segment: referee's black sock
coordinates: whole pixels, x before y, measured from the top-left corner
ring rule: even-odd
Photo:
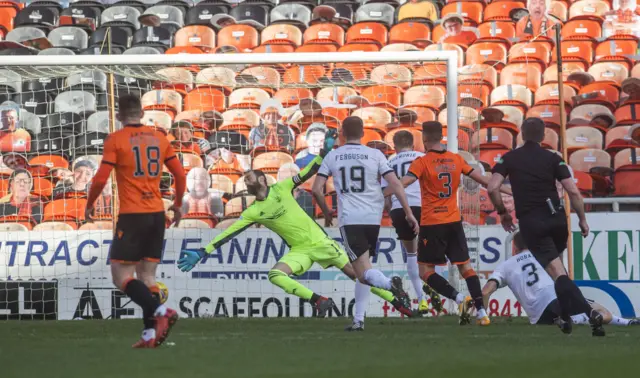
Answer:
[[[579,308],[575,308],[576,304],[580,307],[578,303],[574,303],[575,296],[573,291],[573,287],[576,284],[572,282],[568,276],[562,275],[557,278],[555,282],[554,286],[556,293],[561,309],[561,316],[563,320],[568,321],[572,313],[580,313]],[[585,313],[589,314],[590,310]],[[576,285],[576,289],[579,290]]]
[[[450,299],[455,301],[458,294],[458,291],[452,287],[446,279],[438,274],[434,272],[429,272],[423,276],[423,280],[434,290],[438,293]]]
[[[474,270],[470,269],[463,273],[469,292],[474,302],[475,310],[480,310],[484,308],[483,296],[479,278]]]
[[[143,309],[143,320],[145,329],[154,328],[153,320],[155,311],[160,303],[156,301],[148,287],[141,281],[136,279],[132,279],[124,285],[124,292],[129,297],[138,305]]]
[[[590,316],[592,308],[590,304],[589,304],[581,291],[574,281],[567,276],[561,276],[567,278],[565,279],[569,282],[569,286],[572,298],[572,305],[574,310],[578,313],[584,313]]]

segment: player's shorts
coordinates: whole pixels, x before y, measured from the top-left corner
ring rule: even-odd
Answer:
[[[159,212],[157,213],[121,214],[119,215],[109,254],[111,262],[126,263],[136,263],[142,260],[156,262],[160,262],[162,255],[165,230],[165,212]]]
[[[400,208],[391,210],[390,215],[393,227],[395,228],[398,240],[405,241],[410,241],[414,239],[416,235],[412,228],[407,221],[404,209]],[[413,206],[412,205],[411,209],[414,216],[418,222],[421,218],[421,207]]]
[[[345,225],[340,227],[340,231],[347,255],[350,261],[354,261],[368,251],[370,256],[375,256],[376,252],[379,233],[380,229],[380,225]]]
[[[295,275],[301,275],[310,269],[313,263],[318,263],[324,270],[330,267],[334,267],[341,269],[350,262],[345,252],[340,248],[339,244],[332,239],[327,238],[316,244],[308,246],[294,247],[278,261],[289,266]]]
[[[536,324],[537,325],[554,325],[554,320],[561,316],[561,309],[560,304],[557,298],[548,304],[543,313],[540,317]],[[574,323],[581,323],[588,322],[588,314],[579,314],[575,313],[570,315]],[[593,306],[594,301],[590,299],[586,299],[589,304]]]
[[[459,265],[469,262],[470,258],[464,229],[461,221],[456,222],[434,225],[421,226],[418,242],[418,262],[430,265],[447,265],[447,258],[452,264]]]
[[[568,228],[566,218],[564,213],[558,213],[554,215],[549,214],[548,209],[527,214],[519,219],[519,228],[524,242],[533,255],[543,268],[546,268],[550,262],[559,257],[562,252],[567,248]]]

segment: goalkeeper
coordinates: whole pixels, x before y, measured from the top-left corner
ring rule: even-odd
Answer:
[[[220,234],[203,249],[184,249],[177,265],[182,272],[190,271],[203,258],[255,223],[259,223],[279,235],[291,250],[278,261],[268,273],[269,281],[288,293],[309,301],[316,308],[318,317],[324,317],[329,309],[333,307],[333,301],[329,298],[322,297],[290,277],[292,274],[298,276],[308,271],[314,262],[326,269],[334,265],[355,281],[355,273],[345,252],[298,204],[292,193],[294,189],[315,175],[321,164],[324,156],[333,148],[337,135],[335,131],[329,130],[326,135],[323,150],[299,174],[268,187],[265,175],[261,170],[253,170],[246,173],[244,177],[248,193],[256,197],[256,201],[244,211],[239,219]],[[371,292],[391,303],[401,312],[408,311],[397,298],[404,293],[393,293],[383,289],[372,287]]]

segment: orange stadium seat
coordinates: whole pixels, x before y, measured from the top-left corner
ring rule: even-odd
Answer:
[[[86,199],[76,198],[70,199],[61,199],[52,201],[44,207],[43,216],[43,222],[52,221],[60,221],[68,224],[76,230],[79,224],[76,223],[84,221],[84,216],[86,205]]]
[[[569,20],[592,20],[602,22],[604,19],[605,14],[611,10],[610,2],[597,0],[580,0],[572,3],[569,9]]]
[[[510,39],[515,38],[516,34],[516,31],[514,23],[510,21],[502,21],[494,20],[492,21],[486,21],[478,26],[479,39],[475,42],[480,42],[497,41],[502,43],[506,43],[506,47],[510,47],[511,43]],[[496,3],[492,3],[489,5],[504,3],[502,2],[497,2]]]
[[[603,59],[611,60],[615,57],[625,62],[629,60],[628,56],[636,55],[638,48],[638,41],[634,39],[609,39],[599,43],[596,47],[595,52],[595,57],[596,61]]]
[[[326,70],[322,65],[294,65],[286,70],[281,81],[286,84],[303,83],[313,84],[317,83],[320,78],[325,76]]]
[[[635,146],[633,142],[629,135],[629,132],[632,126],[617,126],[607,130],[605,136],[605,150],[610,153],[614,153],[622,149],[629,148]]]
[[[506,64],[508,52],[507,48],[502,42],[477,42],[468,47],[467,52],[466,51],[467,64],[483,64],[495,66],[496,69],[500,70]]]
[[[219,126],[218,130],[222,131],[225,130],[250,130],[254,127],[257,127],[260,123],[260,117],[254,110],[250,109],[230,109],[222,114],[223,123]]]
[[[286,153],[282,152],[266,152],[257,156],[253,159],[252,166],[253,169],[259,169],[269,174],[277,174],[278,171],[281,165],[288,163],[294,163],[294,160],[292,156]]]
[[[217,111],[219,112],[225,110],[225,100],[226,98],[224,92],[214,88],[206,88],[196,88],[187,94],[184,100],[185,105],[184,110]]]
[[[594,50],[592,41],[584,40],[570,40],[562,43],[561,48],[561,54],[563,62],[577,62],[581,64],[583,70],[587,70],[593,61],[594,59]],[[555,47],[552,54],[552,62],[556,62],[557,51]]]
[[[275,68],[266,66],[255,66],[253,67],[247,68],[241,71],[240,75],[246,75],[251,76],[256,79],[257,83],[254,87],[262,89],[270,94],[274,93],[280,88],[281,82],[281,77],[279,72]]]
[[[638,183],[640,179],[640,166],[638,157],[640,154],[640,148],[628,148],[618,152],[614,159],[614,186],[615,190],[614,194],[617,196],[636,196],[640,195],[640,187]]]
[[[621,106],[615,111],[614,115],[618,126],[623,125],[633,125],[640,122],[640,104],[626,104]]]
[[[389,43],[409,43],[423,48],[431,44],[431,29],[425,24],[417,22],[403,22],[395,25],[389,30]]]
[[[549,44],[545,42],[531,41],[526,42],[515,43],[509,50],[509,56],[508,63],[525,62],[533,63],[536,62],[541,64],[543,69],[545,68],[550,61],[551,49]]]
[[[574,19],[567,22],[561,29],[561,34],[563,41],[576,40],[580,40],[595,41],[601,37],[602,31],[601,23],[597,21],[593,20],[580,19],[578,20]]]
[[[311,44],[307,44],[297,47],[295,50],[296,53],[315,53],[334,52],[338,52],[338,46],[333,44],[325,44],[313,43]]]
[[[526,8],[526,3],[518,1],[511,1],[508,0],[504,1],[494,1],[488,4],[487,5],[484,10],[484,21],[504,21],[513,22],[510,16],[510,12],[514,9],[522,8]]]
[[[351,116],[356,116],[361,118],[363,122],[365,128],[374,130],[384,135],[387,131],[387,124],[391,123],[393,118],[391,114],[386,109],[379,107],[364,107],[356,110],[352,112]]]
[[[479,161],[486,164],[492,168],[509,150],[507,149],[484,149],[480,151]]]
[[[500,85],[513,84],[517,84],[522,85],[528,88],[533,92],[534,92],[540,87],[542,78],[542,70],[538,64],[516,63],[510,63],[501,70],[500,79]]]
[[[442,8],[441,13],[441,17],[444,18],[448,14],[455,13],[460,15],[464,17],[465,23],[471,26],[476,26],[483,21],[483,11],[484,5],[482,2],[468,1],[461,2],[460,0],[455,2],[451,2],[447,4]]]
[[[497,86],[491,93],[491,105],[506,105],[522,107],[525,110],[532,106],[533,97],[531,91],[525,85],[511,84]]]
[[[543,85],[536,90],[534,97],[534,105],[545,105],[550,104],[552,105],[559,104],[559,99],[560,91],[559,93],[558,83],[549,83]],[[566,105],[569,106],[572,104],[572,98],[577,94],[574,88],[568,85],[563,85],[563,98]]]
[[[375,44],[379,47],[385,46],[388,42],[388,31],[386,26],[380,23],[374,22],[361,22],[352,26],[347,30],[346,39],[347,44],[354,42],[365,43],[371,43]]]
[[[603,61],[592,64],[588,71],[597,82],[609,82],[621,87],[623,80],[629,77],[629,72],[631,68],[625,63],[614,61]]]
[[[435,112],[446,102],[445,91],[439,86],[418,85],[410,88],[404,94],[403,106],[418,107],[416,106],[432,108]]]
[[[240,52],[246,52],[251,51],[255,48],[260,45],[259,34],[257,30],[252,26],[245,24],[236,24],[232,25],[228,25],[222,28],[218,33],[218,37],[217,46],[233,46]]]
[[[600,149],[584,149],[573,152],[569,159],[570,166],[576,171],[589,173],[594,168],[599,168],[603,167],[607,168],[611,168],[611,155]]]
[[[205,52],[212,52],[216,46],[215,34],[214,30],[207,26],[199,25],[193,25],[189,26],[185,26],[177,31],[174,36],[174,46],[191,46],[200,48]]]
[[[592,149],[603,149],[603,136],[600,130],[587,126],[575,126],[577,127],[572,127],[566,130],[566,139],[567,149],[571,152],[581,149],[591,148]]]
[[[314,98],[313,93],[310,89],[298,87],[294,88],[283,88],[277,91],[273,96],[273,98],[279,100],[281,104],[285,107],[289,107],[294,106],[299,104],[301,99],[310,98]]]
[[[392,85],[397,86],[404,90],[411,86],[412,78],[412,74],[410,69],[402,65],[396,64],[380,64],[373,69],[370,73],[370,80],[377,84],[384,85]]]
[[[582,95],[583,99],[579,100],[579,104],[600,104],[608,107],[612,111],[614,111],[619,100],[620,93],[618,88],[616,88],[613,84],[601,82],[593,82],[595,83],[588,84],[582,87],[578,93],[578,95]]]
[[[514,146],[514,136],[509,130],[500,128],[484,128],[479,131],[479,146],[481,150],[488,149],[506,149],[511,150]]]
[[[241,213],[255,201],[255,196],[242,196],[240,197],[235,197],[231,199],[226,203],[225,208],[225,218],[231,218],[240,216]]]
[[[381,106],[393,113],[397,110],[401,103],[402,94],[402,90],[396,86],[386,85],[374,85],[363,90],[361,95],[368,100],[371,105],[376,105]]]
[[[304,31],[303,38],[305,44],[332,44],[339,47],[344,45],[345,41],[345,30],[337,24],[331,23],[319,23],[311,26]]]
[[[559,105],[539,105],[531,107],[526,113],[526,117],[536,117],[541,119],[545,122],[546,126],[551,128],[558,132],[560,129],[561,118],[567,119],[567,115],[566,110],[564,116],[561,115]]]
[[[471,64],[462,67],[458,70],[460,83],[479,83],[482,85],[487,85],[491,90],[497,86],[498,76],[497,70],[492,66],[484,64]]]
[[[183,98],[177,91],[164,89],[162,90],[154,90],[146,92],[141,98],[141,102],[144,110],[157,110],[164,111],[170,114],[172,119],[183,110]]]
[[[489,102],[489,97],[491,92],[491,88],[485,85],[474,83],[460,83],[458,86],[458,91],[459,103],[463,104],[467,101],[472,99],[480,102],[480,107],[488,106]]]
[[[458,45],[450,43],[439,43],[437,44],[433,44],[425,48],[425,51],[453,51],[457,52],[458,56],[458,66],[461,67],[465,65],[465,59],[464,52],[463,48]]]
[[[269,44],[273,45],[280,44],[291,45],[296,47],[302,45],[303,34],[299,28],[290,24],[272,24],[261,31],[261,44]]]
[[[232,179],[224,175],[218,174],[211,174],[211,189],[215,192],[222,196],[224,194],[234,194],[234,184]]]

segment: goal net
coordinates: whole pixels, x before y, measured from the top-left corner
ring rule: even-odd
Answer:
[[[247,194],[242,175],[249,168],[262,168],[271,184],[294,175],[319,152],[327,128],[340,129],[341,121],[350,114],[362,117],[366,131],[362,142],[390,156],[394,154],[393,135],[403,129],[414,134],[416,150],[422,149],[420,126],[423,121],[438,120],[446,125],[448,149],[461,152],[470,163],[477,165],[480,108],[488,105],[487,88],[492,83],[486,68],[460,67],[457,51],[395,51],[341,53],[71,56],[0,57],[0,152],[2,156],[0,172],[0,317],[16,319],[140,318],[140,310],[112,285],[108,255],[117,211],[117,187],[111,182],[98,199],[94,223],[84,219],[87,190],[99,165],[104,141],[109,133],[122,127],[115,117],[117,100],[124,92],[140,95],[145,112],[143,122],[164,132],[178,152],[187,174],[187,193],[184,199],[184,219],[178,229],[167,221],[164,251],[157,278],[169,289],[168,305],[177,309],[182,317],[224,316],[271,317],[312,316],[311,306],[269,284],[267,272],[288,249],[279,237],[265,228],[253,227],[238,235],[187,274],[175,267],[181,249],[202,247],[232,223],[255,199]],[[333,298],[337,304],[331,316],[351,316],[354,284],[337,270],[314,267],[298,279],[314,291]],[[416,297],[406,273],[406,256],[385,214],[374,264],[388,275],[401,274],[410,297]],[[473,262],[477,264],[480,188],[465,180],[459,196]],[[310,216],[322,223],[320,211],[312,199],[310,181],[295,191],[296,200]],[[399,316],[390,305],[372,296],[368,316]],[[164,169],[161,189],[168,209],[175,193],[172,176]],[[327,202],[336,209],[335,190],[330,179],[326,187]],[[443,272],[462,291],[465,287],[455,270]],[[339,230],[331,228],[326,233],[341,241]]]

